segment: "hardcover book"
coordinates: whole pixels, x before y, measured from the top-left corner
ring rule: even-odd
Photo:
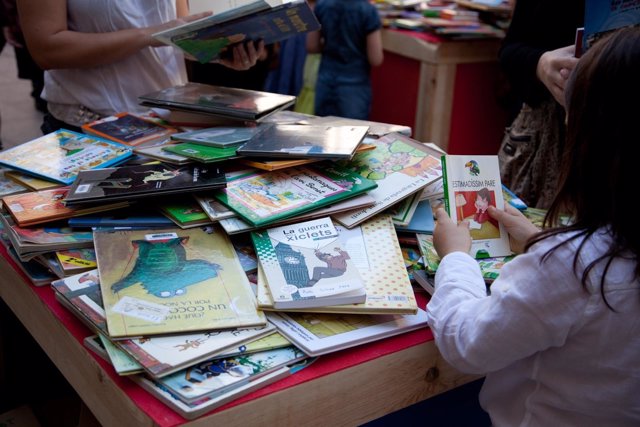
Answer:
[[[339,202],[373,190],[377,185],[374,181],[363,177],[348,169],[334,165],[329,165],[321,169],[310,167],[297,167],[276,171],[251,171],[234,177],[229,180],[226,188],[214,193],[215,197],[234,211],[246,221],[255,226],[263,226],[269,224]]]
[[[171,152],[164,149],[178,145],[176,144],[165,144],[163,145],[158,145],[147,147],[137,147],[135,150],[136,153],[142,156],[162,161],[166,163],[181,165],[193,162],[194,161],[188,158]]]
[[[161,227],[170,227],[174,225],[174,222],[165,216],[150,210],[145,210],[136,205],[136,209],[127,209],[110,212],[106,214],[95,214],[78,217],[69,218],[68,223],[69,227],[76,228],[109,227],[142,227],[146,228]]]
[[[33,191],[37,191],[61,187],[63,184],[55,182],[34,177],[24,173],[13,170],[5,170],[4,176],[9,179],[20,185],[25,187]]]
[[[47,180],[51,180],[69,185],[73,182],[80,171],[102,168],[122,162],[132,155],[131,148],[115,142],[101,138],[62,129],[0,152],[0,164]]]
[[[329,217],[293,224],[251,233],[259,261],[272,296],[274,309],[285,309],[344,304],[363,303],[366,298],[364,283],[352,258],[351,253],[340,240],[337,231]]]
[[[0,167],[0,197],[29,191],[29,188],[23,184],[19,183],[12,179],[11,179],[4,173],[9,171],[8,170]]]
[[[432,146],[424,144],[398,133],[391,133],[378,139],[366,140],[376,146],[375,150],[359,153],[349,162],[339,162],[340,165],[376,182],[378,188],[368,193],[376,199],[376,203],[370,207],[343,213],[333,217],[346,227],[352,227],[381,212],[401,200],[424,189],[428,185],[441,178],[442,172],[440,157],[443,153]]]
[[[266,324],[264,316],[257,312],[255,297],[233,247],[226,234],[216,227],[205,230],[200,229],[128,230],[94,230],[94,242],[100,275],[102,294],[110,338],[120,338],[261,326]]]
[[[335,126],[293,125],[276,125],[269,127],[238,148],[237,153],[244,156],[271,157],[285,157],[339,159],[351,159],[367,133],[368,126]]]
[[[168,140],[171,135],[177,132],[177,129],[154,122],[134,115],[127,112],[122,112],[82,125],[81,127],[84,133],[94,135],[117,142],[124,145],[133,146],[149,145],[164,140]]]
[[[229,55],[229,49],[233,44],[241,42],[256,42],[261,40],[268,44],[275,43],[296,35],[317,30],[320,26],[312,10],[304,0],[293,1],[255,1],[243,7],[235,8],[153,34],[154,38],[166,44],[175,46],[192,56],[202,63],[206,63],[225,55]],[[277,4],[271,8],[269,3]]]
[[[237,157],[237,146],[225,147],[222,148],[190,143],[182,143],[164,147],[164,151],[172,153],[203,163],[210,163],[233,159]]]
[[[290,106],[295,102],[295,96],[244,89],[209,85],[197,83],[187,83],[187,84],[168,88],[138,97],[141,105],[194,112],[206,113],[231,119],[257,121],[261,120],[273,113]]]
[[[490,205],[501,210],[505,209],[500,176],[498,156],[450,155],[442,156],[445,202],[445,207],[454,223],[459,223],[464,220],[468,220],[472,242],[470,254],[476,258],[485,258],[510,255],[509,237],[503,225],[489,216],[487,209]]]
[[[267,315],[269,319],[285,337],[310,356],[318,356],[422,328],[427,327],[427,316],[425,310],[419,309],[416,315],[386,315],[299,313],[272,312]]]
[[[168,203],[161,203],[160,210],[177,225],[182,228],[189,228],[212,224],[213,222],[207,215],[197,202],[193,198],[188,200],[178,199],[173,200]]]
[[[179,166],[160,163],[102,169],[90,171],[82,171],[70,189],[65,199],[65,204],[69,206],[77,204],[137,199],[143,197],[150,197],[178,193],[182,194],[192,192],[216,189],[226,186],[225,174],[219,167],[199,165],[185,165]]]
[[[249,140],[264,129],[265,125],[258,126],[230,127],[216,127],[203,129],[187,132],[178,133],[171,136],[172,139],[177,141],[221,148],[228,147],[236,147]]]
[[[375,217],[351,229],[336,225],[341,243],[353,254],[352,259],[365,283],[366,291],[366,301],[358,304],[337,305],[304,309],[291,309],[287,311],[307,311],[333,313],[368,314],[417,314],[418,307],[413,291],[403,260],[400,246],[390,216],[382,214]],[[260,267],[258,273],[257,291],[259,307],[265,310],[274,310],[273,301]]]
[[[1,199],[6,209],[14,219],[17,224],[22,227],[55,221],[61,219],[98,212],[122,208],[129,205],[127,201],[99,205],[87,207],[68,207],[63,203],[69,191],[69,187],[62,187],[54,189],[37,191],[6,196]]]

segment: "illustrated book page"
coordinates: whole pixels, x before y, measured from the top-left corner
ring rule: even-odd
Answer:
[[[503,225],[489,216],[486,208],[493,206],[501,210],[505,209],[500,176],[498,156],[446,155],[442,158],[443,166],[443,177],[445,184],[445,206],[451,218],[456,223],[468,220],[472,243],[470,254],[476,258],[484,258],[510,255],[509,237]]]

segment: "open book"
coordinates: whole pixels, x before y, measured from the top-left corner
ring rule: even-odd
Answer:
[[[190,7],[192,13],[211,10],[214,14],[195,21],[153,34],[153,37],[162,42],[179,48],[202,63],[207,63],[230,53],[229,47],[237,43],[256,42],[262,40],[268,45],[296,35],[319,29],[319,24],[308,4],[303,0],[254,0],[246,1],[227,2],[231,7],[220,6],[225,2],[201,1]]]

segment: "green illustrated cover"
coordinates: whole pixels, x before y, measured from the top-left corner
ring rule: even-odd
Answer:
[[[334,165],[321,168],[299,166],[277,171],[253,171],[230,178],[225,189],[214,193],[215,197],[248,222],[255,226],[263,226],[335,203],[375,189],[378,184],[374,181],[363,177],[357,173],[346,168]]]
[[[237,146],[222,148],[214,147],[191,143],[183,143],[172,146],[168,146],[163,150],[176,154],[201,162],[206,163],[214,162],[231,159],[237,157],[236,151]]]

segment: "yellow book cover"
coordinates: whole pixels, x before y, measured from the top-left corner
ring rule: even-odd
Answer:
[[[287,311],[359,314],[417,314],[418,308],[412,286],[405,267],[400,247],[391,217],[387,214],[380,214],[352,229],[336,225],[339,233],[341,242],[345,242],[350,254],[361,253],[361,257],[356,258],[352,255],[365,285],[367,297],[365,303],[316,307],[305,309],[292,309]],[[258,289],[257,294],[259,308],[266,310],[274,310],[273,303],[264,274],[259,265],[258,272]],[[359,252],[351,251],[351,247],[360,247]]]
[[[266,325],[266,319],[262,313],[258,313],[255,297],[232,244],[225,233],[215,226],[206,229],[102,230],[94,232],[94,242],[101,281],[100,285],[110,338],[120,338],[224,329]]]

